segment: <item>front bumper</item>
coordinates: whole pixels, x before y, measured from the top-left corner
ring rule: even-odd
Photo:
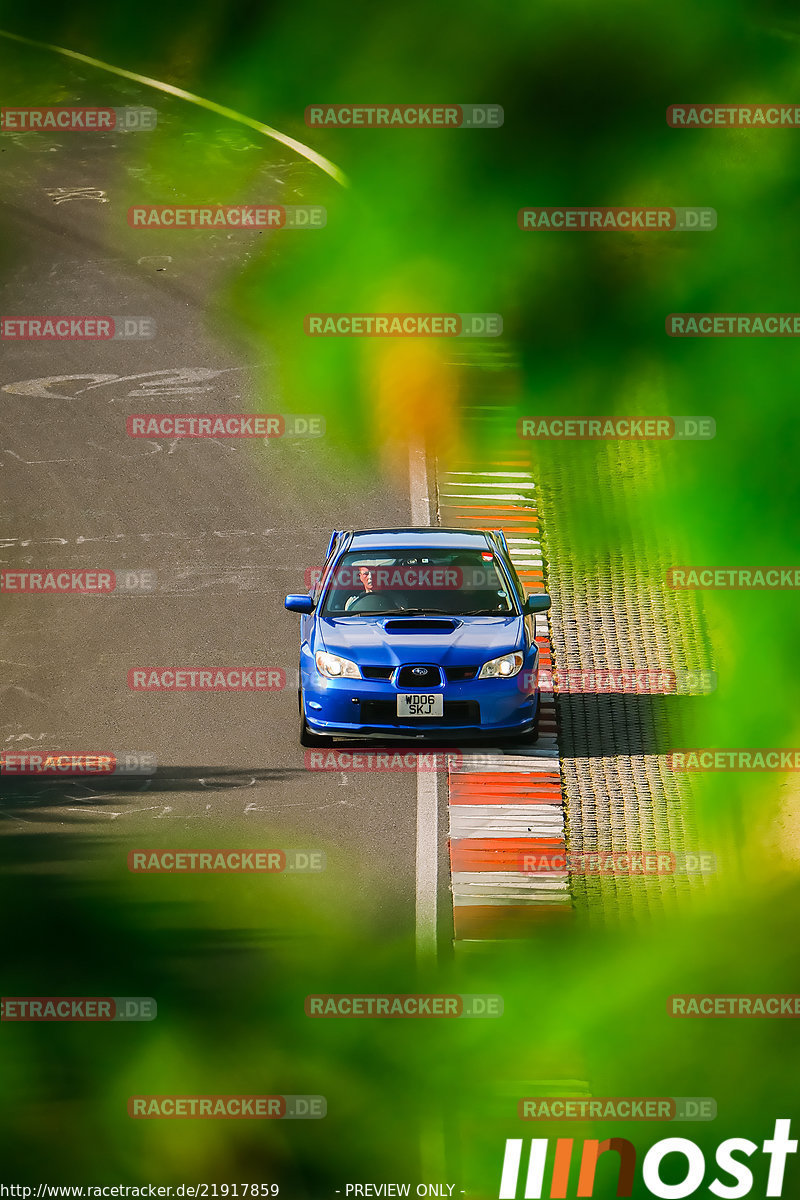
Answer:
[[[443,718],[397,718],[396,711],[398,694],[415,690],[396,686],[389,680],[326,679],[318,673],[311,661],[300,664],[306,723],[311,731],[320,735],[361,738],[370,737],[413,739],[429,739],[456,734],[472,737],[523,734],[530,731],[534,725],[539,701],[539,691],[526,668],[513,678],[446,682],[437,687],[418,689],[426,694],[443,694]]]

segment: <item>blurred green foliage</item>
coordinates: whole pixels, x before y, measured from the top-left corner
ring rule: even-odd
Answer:
[[[100,234],[134,258],[137,238],[123,223],[128,203],[283,200],[327,205],[327,229],[265,238],[209,299],[207,318],[251,350],[274,350],[287,409],[325,412],[339,437],[370,457],[387,432],[459,438],[477,456],[458,414],[479,365],[464,373],[447,364],[451,347],[307,341],[302,323],[306,311],[486,311],[503,313],[514,374],[515,413],[708,413],[718,422],[715,442],[664,447],[663,465],[639,491],[639,523],[680,548],[684,563],[796,563],[798,344],[790,340],[672,340],[663,329],[672,311],[791,311],[797,308],[798,130],[671,130],[664,109],[679,101],[794,101],[800,81],[798,20],[790,3],[643,6],[629,2],[384,4],[141,3],[136,6],[3,5],[1,25],[188,88],[282,129],[335,160],[353,182],[347,192],[276,145],[185,105],[34,50],[3,45],[7,102],[155,103],[159,131],[127,146]],[[707,830],[723,847],[738,842],[739,869],[699,896],[691,914],[654,918],[646,929],[587,929],[547,933],[505,958],[415,979],[410,947],[364,941],[312,899],[240,878],[201,892],[194,877],[142,882],[121,869],[113,848],[13,839],[2,850],[14,870],[3,880],[3,994],[150,994],[160,1003],[156,1023],[130,1026],[4,1025],[0,1050],[3,1179],[72,1182],[280,1181],[286,1196],[319,1197],[352,1180],[419,1179],[418,1126],[447,1122],[449,1180],[464,1150],[464,1185],[472,1195],[495,1194],[504,1138],[543,1132],[495,1113],[494,1089],[506,1080],[589,1078],[596,1095],[711,1095],[720,1103],[717,1122],[672,1130],[711,1148],[728,1135],[761,1139],[797,1106],[797,1050],[791,1021],[671,1021],[665,999],[674,992],[790,991],[796,978],[797,836],[782,777],[716,777],[698,784]],[[698,745],[797,745],[797,604],[792,594],[739,594],[703,597],[721,683],[697,729]],[[124,1113],[131,1092],[239,1090],[325,1093],[330,1116],[319,1123],[131,1122]],[[410,991],[416,989],[503,993],[507,1012],[498,1022],[308,1021],[302,1007],[307,991]],[[719,227],[711,234],[523,234],[515,222],[520,206],[558,204],[708,205],[718,210]],[[498,131],[307,130],[302,115],[308,103],[501,102],[506,122]],[[664,1128],[602,1128],[647,1147]],[[587,491],[585,540],[601,538]],[[559,447],[544,453],[574,454],[577,471],[589,449]]]

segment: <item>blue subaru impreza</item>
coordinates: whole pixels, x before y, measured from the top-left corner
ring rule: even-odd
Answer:
[[[327,744],[333,739],[387,737],[411,738],[538,735],[539,699],[534,614],[550,609],[549,595],[526,595],[511,561],[505,537],[501,531],[421,528],[333,532],[320,578],[309,594],[286,596],[286,609],[302,614],[299,703],[301,743],[305,746]]]

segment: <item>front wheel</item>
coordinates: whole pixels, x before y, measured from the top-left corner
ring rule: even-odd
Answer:
[[[333,745],[333,740],[329,737],[314,734],[308,727],[305,717],[304,704],[302,691],[298,689],[299,721],[300,725],[299,738],[300,744],[305,747],[329,747]]]

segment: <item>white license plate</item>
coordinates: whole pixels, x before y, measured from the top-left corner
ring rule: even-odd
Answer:
[[[397,713],[398,717],[422,718],[427,717],[443,717],[443,694],[428,694],[412,693],[410,694],[398,694],[397,699]]]

